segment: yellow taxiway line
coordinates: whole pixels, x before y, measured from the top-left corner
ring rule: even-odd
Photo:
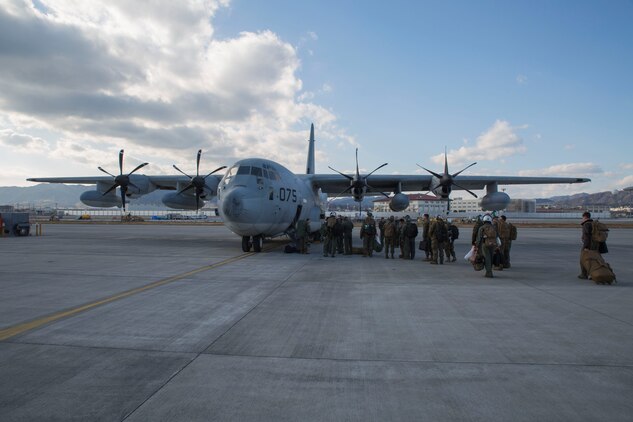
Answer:
[[[112,296],[73,308],[68,310],[62,311],[43,317],[7,328],[0,331],[0,341],[2,341],[61,319],[72,316],[99,306],[113,302],[175,281],[180,280],[193,275],[235,262],[255,254],[255,252],[250,252],[221,261],[217,263],[201,267],[194,270],[150,283],[146,285],[116,294]],[[274,245],[273,247],[265,248],[262,252],[267,252],[279,245]]]

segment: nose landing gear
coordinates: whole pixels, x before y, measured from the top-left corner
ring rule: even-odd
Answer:
[[[243,252],[250,252],[252,246],[255,252],[261,252],[263,245],[263,236],[257,235],[252,237],[252,242],[250,236],[242,236],[242,248]]]

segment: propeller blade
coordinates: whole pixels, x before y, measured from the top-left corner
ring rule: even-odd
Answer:
[[[108,190],[102,194],[102,196],[104,196],[111,192],[112,190],[116,189],[119,185],[120,184],[116,183],[111,187]]]
[[[200,196],[198,191],[196,191],[196,196],[195,194],[196,200],[196,213],[197,213],[200,207],[199,203],[200,201]]]
[[[360,177],[359,171],[358,158],[358,148],[356,148],[356,173],[357,177]]]
[[[334,171],[345,177],[349,180],[353,180],[353,177],[345,174],[329,166],[327,167]]]
[[[196,162],[196,176],[199,176],[199,171],[200,161],[202,150],[198,150]]]
[[[453,181],[453,185],[461,189],[466,191],[476,198],[478,198],[478,196],[471,191],[465,188],[454,182]]]
[[[340,193],[333,198],[327,201],[330,202],[336,199],[342,195],[349,191],[354,187],[350,185],[350,186]]]
[[[387,163],[385,163],[381,165],[368,174],[365,178],[366,179],[372,174],[376,171],[385,166],[389,164]]]
[[[445,163],[444,174],[448,175],[449,173],[448,169],[447,154],[447,150],[445,146]]]
[[[471,164],[466,167],[460,171],[452,175],[453,179],[454,178],[467,169],[473,166],[473,165],[478,164],[475,162]]]
[[[98,167],[99,170],[113,177],[117,177],[112,174],[103,169],[104,168]]]
[[[122,148],[119,153],[119,161],[120,175],[124,174],[123,173],[123,159],[124,151]]]
[[[178,194],[180,194],[190,189],[194,188],[194,185],[190,183],[189,185],[188,185],[184,188],[179,191]]]
[[[193,178],[181,170],[175,165],[173,165],[173,169],[174,168],[182,174],[190,178],[191,179]]]
[[[150,163],[142,163],[129,173],[128,172],[128,176],[134,173],[141,168],[149,164]]]
[[[205,176],[204,175],[204,179],[205,179],[209,176],[221,170],[226,168],[228,166],[222,166],[214,170]]]
[[[127,187],[123,185],[122,184],[120,188],[122,203],[123,211],[127,210],[126,209],[125,205],[126,203],[126,197]]]
[[[423,167],[416,163],[417,166],[425,170],[431,174],[439,179],[442,177],[442,176],[437,173],[434,172]]]

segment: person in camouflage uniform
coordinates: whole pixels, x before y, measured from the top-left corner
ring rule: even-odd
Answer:
[[[352,255],[352,234],[354,225],[349,217],[344,217],[343,224],[343,232],[344,254],[347,255]]]
[[[424,261],[430,261],[432,248],[431,247],[431,240],[429,236],[430,219],[429,214],[425,213],[423,216],[422,227],[422,235],[423,239],[422,240],[424,248],[425,256]]]
[[[430,263],[433,264],[443,264],[444,258],[445,243],[447,239],[447,229],[445,223],[439,214],[431,223],[429,229],[429,234],[431,241],[432,257]]]
[[[334,258],[335,254],[335,250],[336,244],[334,234],[334,227],[336,224],[336,217],[334,213],[331,213],[329,217],[325,221],[325,237],[323,237],[324,241],[324,247],[323,251],[325,258],[329,255]]]
[[[397,236],[397,227],[394,216],[390,216],[384,226],[385,258],[388,259],[390,254],[392,259],[394,259],[394,252],[395,244]]]
[[[457,227],[447,218],[446,225],[448,237],[445,243],[445,250],[447,262],[456,262],[456,256],[454,247],[454,243],[455,239],[453,233],[458,233]]]
[[[365,257],[369,256],[369,257],[373,256],[374,244],[375,237],[376,233],[376,224],[371,212],[367,212],[367,216],[363,222],[361,227],[360,236],[363,241],[363,256]]]
[[[492,265],[492,260],[494,251],[498,246],[497,237],[497,233],[492,223],[492,219],[490,215],[485,215],[482,219],[482,224],[478,231],[476,242],[476,246],[478,249],[478,253],[482,254],[484,258],[485,272],[485,277],[493,278]]]
[[[415,255],[415,239],[418,234],[418,230],[416,222],[407,215],[405,218],[405,223],[403,232],[404,246],[404,252],[403,250],[404,259],[414,259]]]

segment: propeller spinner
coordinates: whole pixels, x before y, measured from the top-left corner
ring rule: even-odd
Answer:
[[[416,163],[419,167],[425,170],[437,178],[436,184],[429,189],[429,191],[435,191],[436,189],[441,187],[441,196],[446,199],[448,199],[450,205],[450,200],[449,196],[452,190],[452,186],[455,186],[470,193],[473,197],[477,198],[476,194],[455,182],[456,177],[467,169],[478,163],[475,162],[471,164],[459,171],[453,174],[449,173],[447,158],[447,153],[445,148],[445,161],[444,172],[443,174],[439,174],[423,167]]]
[[[126,194],[129,186],[135,187],[137,189],[139,188],[130,181],[130,176],[137,171],[149,163],[143,163],[138,166],[128,174],[123,174],[123,161],[124,151],[122,148],[119,153],[119,164],[120,174],[116,176],[103,169],[102,167],[98,167],[99,170],[113,177],[114,179],[114,183],[107,191],[103,193],[103,197],[118,187],[120,188],[123,211],[125,211],[126,198]]]
[[[351,191],[354,200],[360,203],[359,206],[362,206],[362,201],[368,189],[373,190],[373,189],[367,182],[368,178],[375,172],[389,163],[384,163],[363,177],[359,172],[358,157],[358,148],[356,148],[356,174],[352,176],[343,173],[329,166],[330,169],[350,180],[350,186],[330,200],[331,201]],[[383,192],[379,192],[387,198],[390,196]]]
[[[200,209],[200,197],[203,195],[205,186],[206,184],[205,179],[209,176],[221,170],[226,168],[226,166],[222,166],[216,169],[209,173],[205,176],[200,176],[199,172],[200,162],[202,150],[198,150],[196,161],[196,176],[190,176],[181,170],[175,165],[172,166],[178,171],[184,175],[190,178],[189,184],[180,190],[177,194],[180,194],[191,189],[195,189],[196,205],[196,209]]]

